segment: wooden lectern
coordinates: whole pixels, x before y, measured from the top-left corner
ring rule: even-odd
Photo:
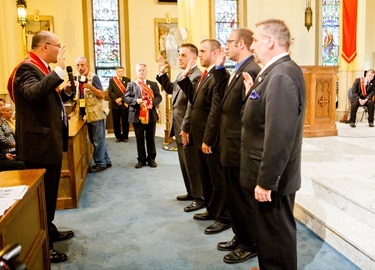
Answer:
[[[303,73],[306,85],[306,112],[304,126],[304,137],[312,137],[335,136],[339,133],[338,132],[335,122],[336,102],[336,85],[338,73],[338,67],[324,66],[300,66]]]

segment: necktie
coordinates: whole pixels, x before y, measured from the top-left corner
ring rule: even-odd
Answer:
[[[203,73],[198,84],[197,88],[198,90],[198,88],[201,84],[206,76],[208,72],[207,73],[207,68]]]

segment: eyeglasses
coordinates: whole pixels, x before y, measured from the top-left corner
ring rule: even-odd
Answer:
[[[228,39],[226,43],[227,44],[229,44],[233,42],[239,42],[239,40],[234,40]]]
[[[54,46],[60,48],[61,48],[61,44],[54,44],[46,42],[45,44]]]

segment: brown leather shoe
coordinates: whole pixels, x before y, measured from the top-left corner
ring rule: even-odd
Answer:
[[[180,195],[175,198],[180,201],[186,201],[195,199],[190,195],[190,194],[186,194],[184,195]]]
[[[54,249],[51,249],[50,252],[50,262],[53,263],[58,263],[66,261],[68,257],[67,256],[66,254],[58,251]]]
[[[248,260],[249,259],[257,256],[257,254],[258,253],[245,250],[242,248],[238,247],[236,249],[224,256],[223,260],[224,262],[229,264],[240,263]]]
[[[238,247],[238,243],[239,244],[236,236],[235,235],[232,239],[232,240],[224,242],[219,242],[217,245],[217,249],[223,251],[230,251],[234,250]]]
[[[204,201],[200,200],[194,200],[192,203],[184,208],[184,211],[187,212],[195,211],[201,209],[205,207],[205,205]]]
[[[205,213],[199,213],[194,215],[193,218],[195,220],[214,220],[214,216],[209,213],[208,212],[208,211],[203,212]]]

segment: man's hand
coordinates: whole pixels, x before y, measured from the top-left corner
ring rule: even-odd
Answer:
[[[217,58],[216,61],[216,66],[224,66],[227,57],[225,52],[225,48],[221,47],[220,49],[220,53]]]
[[[211,146],[206,145],[208,144],[202,143],[202,152],[205,154],[210,154],[212,153]]]
[[[368,100],[369,99],[359,99],[359,102],[361,106],[364,106]]]
[[[251,88],[254,83],[252,78],[247,72],[243,72],[243,75],[242,73],[244,80],[243,82],[245,86],[245,94],[246,96],[248,92]]]
[[[167,65],[165,62],[165,60],[163,56],[159,56],[158,61],[158,68],[159,74],[164,74],[166,69]]]
[[[179,135],[181,135],[183,145],[184,145],[186,146],[189,142],[189,135],[188,133],[183,131],[182,129]]]
[[[14,157],[15,155],[8,153],[5,154],[5,155],[8,160],[15,160]]]
[[[192,67],[196,65],[196,59],[190,59],[186,67],[182,73],[181,75],[183,79],[184,78],[188,77],[191,71]]]
[[[268,190],[264,189],[258,185],[255,188],[254,193],[255,199],[260,202],[267,202],[267,201],[271,202],[271,190]]]
[[[65,58],[64,54],[66,49],[66,45],[64,43],[59,50],[59,52],[57,56],[57,65],[64,70],[65,70]]]
[[[119,105],[123,104],[122,103],[122,98],[120,97],[116,99],[115,102]]]

